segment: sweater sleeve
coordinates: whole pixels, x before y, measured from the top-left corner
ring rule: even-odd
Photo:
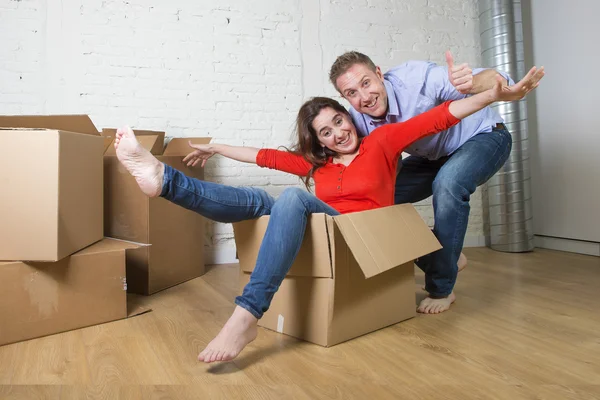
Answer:
[[[370,137],[377,140],[386,151],[390,158],[397,158],[402,152],[405,149],[413,143],[423,138],[440,132],[446,130],[460,122],[460,120],[453,116],[449,111],[449,106],[452,101],[447,101],[428,111],[402,122],[383,125],[372,132]]]
[[[256,164],[261,167],[266,168],[273,169],[300,176],[307,176],[312,167],[312,165],[301,156],[290,152],[272,149],[260,149],[256,158]]]

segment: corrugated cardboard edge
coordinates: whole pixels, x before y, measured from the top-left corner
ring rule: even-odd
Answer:
[[[74,114],[72,115],[0,115],[0,126],[4,127],[27,128],[43,128],[99,136],[100,133],[87,114]]]
[[[333,217],[326,215],[326,226],[330,255],[330,260],[332,271],[332,278],[330,281],[330,286],[328,304],[328,310],[327,314],[328,318],[327,323],[327,335],[324,347],[331,347],[331,337],[333,324],[335,300],[335,294],[336,262],[337,260],[335,254],[336,247],[335,238],[335,223]]]

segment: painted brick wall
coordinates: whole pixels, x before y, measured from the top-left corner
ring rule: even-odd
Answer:
[[[452,49],[456,60],[476,65],[480,62],[477,0],[281,0],[200,2],[189,0],[154,1],[132,0],[0,0],[0,108],[2,114],[87,113],[99,128],[126,124],[143,129],[165,130],[169,136],[211,136],[215,142],[255,146],[290,145],[294,118],[303,100],[312,95],[328,95],[340,99],[326,78],[329,67],[336,57],[344,51],[354,49],[367,53],[384,70],[409,59],[423,59],[444,63],[444,50]],[[259,186],[276,196],[289,185],[302,186],[298,178],[216,157],[207,166],[207,179],[225,184]],[[209,223],[206,242],[212,262],[232,261],[235,254],[231,225]],[[481,244],[484,233],[481,195],[479,190],[473,197],[467,244]],[[431,226],[434,217],[429,199],[418,205],[419,211]]]

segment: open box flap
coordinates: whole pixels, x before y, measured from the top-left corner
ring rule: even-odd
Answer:
[[[100,134],[88,115],[17,115],[13,116],[0,116],[0,127],[19,128],[42,128],[60,130],[93,135],[97,136]]]
[[[335,216],[334,220],[366,278],[374,276],[425,255],[440,249],[441,246],[431,231],[411,204],[402,204],[394,206],[343,215]]]

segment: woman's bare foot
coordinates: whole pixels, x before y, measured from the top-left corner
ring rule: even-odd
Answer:
[[[461,251],[457,264],[458,268],[458,272],[461,272],[467,265],[468,261],[466,256]],[[426,291],[425,286],[424,284],[421,288],[422,290]]]
[[[219,333],[198,356],[198,360],[206,363],[210,363],[216,361],[228,361],[233,359],[238,356],[245,346],[254,340],[257,336],[257,320],[250,312],[237,305],[232,315]]]
[[[139,186],[143,193],[150,197],[155,197],[159,196],[162,190],[164,168],[164,164],[158,160],[147,150],[140,145],[131,129],[127,126],[117,130],[114,144],[117,156],[119,160],[132,176],[134,176]]]
[[[441,313],[449,309],[451,304],[455,301],[456,298],[453,292],[448,297],[442,298],[435,298],[427,297],[422,301],[417,309],[418,312],[426,314],[436,314]]]

